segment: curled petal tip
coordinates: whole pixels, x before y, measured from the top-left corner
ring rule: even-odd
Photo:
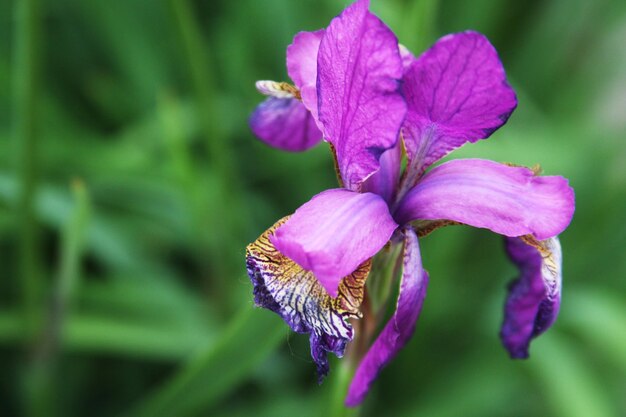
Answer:
[[[506,245],[507,253],[520,270],[520,275],[509,287],[509,292],[505,306],[505,315],[500,334],[503,344],[513,359],[524,359],[529,357],[528,351],[531,340],[546,331],[555,321],[559,311],[561,294],[561,248],[558,238],[554,237],[540,242],[531,236],[525,236],[520,238],[506,238]]]
[[[250,117],[249,122],[251,130],[264,142],[270,146],[286,151],[297,152],[306,150],[314,146],[321,141],[322,135],[311,115],[300,101],[295,98],[285,98],[269,97],[257,107]]]

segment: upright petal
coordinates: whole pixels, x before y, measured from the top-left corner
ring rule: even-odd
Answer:
[[[317,58],[320,43],[325,31],[323,29],[313,32],[300,32],[294,38],[292,43],[287,47],[287,68],[288,74],[300,91],[303,104],[311,113],[316,121],[318,117],[317,91],[316,87],[317,79]]]
[[[419,183],[406,194],[394,214],[394,218],[401,224],[415,220],[432,220],[445,219],[491,230],[497,233],[512,237],[530,234],[540,240],[555,236],[564,230],[570,222],[574,211],[574,194],[566,179],[559,176],[536,176],[529,168],[509,166],[486,160],[474,159],[449,161],[435,168],[422,178]]]
[[[517,105],[516,95],[507,82],[504,69],[495,49],[484,35],[469,31],[445,36],[438,41],[415,61],[404,76],[403,93],[407,101],[408,109],[407,117],[402,129],[412,169],[416,178],[430,165],[466,142],[473,142],[488,137],[506,121]]]
[[[423,269],[417,236],[410,226],[403,229],[405,237],[404,249],[403,271],[396,311],[384,328],[359,365],[351,384],[346,401],[347,406],[356,406],[364,399],[381,369],[388,364],[409,340],[414,332],[416,323],[420,313],[426,293],[428,281],[428,273]]]
[[[250,127],[255,134],[267,144],[276,148],[288,151],[304,151],[314,146],[321,140],[322,136],[312,116],[300,101],[295,98],[285,98],[269,97],[256,108],[249,120]]]
[[[379,195],[384,198],[386,202],[391,202],[395,196],[399,180],[402,157],[402,153],[401,140],[394,147],[385,151],[381,156],[379,160],[380,168],[366,180],[363,184],[362,190],[366,192],[371,192]]]
[[[339,168],[347,188],[358,191],[362,182],[379,169],[379,158],[382,153],[396,144],[400,127],[406,112],[406,105],[399,91],[399,80],[402,76],[402,65],[396,37],[384,23],[368,11],[369,0],[358,0],[331,22],[321,42],[318,55],[318,77],[317,81],[319,116],[325,139],[333,144],[337,152]]]
[[[506,238],[506,250],[512,260],[520,270],[520,275],[509,287],[509,292],[505,307],[505,316],[500,334],[502,341],[512,358],[527,358],[530,341],[548,329],[555,321],[560,307],[561,279],[561,248],[558,236],[542,241],[538,241],[532,237]]]
[[[270,234],[287,219],[281,219],[246,249],[247,270],[254,287],[255,304],[275,312],[297,333],[310,333],[311,354],[316,364],[320,383],[329,370],[327,352],[331,352],[339,357],[343,356],[346,345],[353,337],[353,329],[347,319],[362,317],[358,309],[363,299],[365,281],[370,269],[369,261],[362,264],[351,274],[341,280],[336,298],[331,298],[311,273],[303,270],[299,266],[276,250],[269,239]]]
[[[385,201],[377,195],[370,193],[359,194],[345,189],[331,189],[318,194],[298,209],[284,225],[280,226],[270,238],[272,242],[279,251],[293,260],[304,269],[313,272],[318,280],[331,296],[336,297],[340,280],[355,270],[358,266],[378,252],[389,240],[397,225],[392,219]]]

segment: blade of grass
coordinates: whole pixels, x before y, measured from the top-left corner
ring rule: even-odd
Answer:
[[[284,323],[272,314],[247,307],[233,320],[217,343],[210,343],[197,355],[192,358],[170,379],[162,386],[142,400],[128,412],[125,416],[142,417],[175,416],[182,417],[195,415],[206,412],[238,384],[273,351],[286,334]]]
[[[130,320],[126,317],[114,318],[83,314],[75,315],[67,318],[62,345],[63,351],[73,353],[93,355],[103,354],[128,358],[138,358],[142,360],[171,361],[177,361],[186,357],[200,346],[208,343],[212,340],[209,335],[196,331],[182,330],[137,320]],[[2,312],[0,316],[0,345],[10,345],[23,342],[25,336],[24,330],[21,325],[20,316],[15,312]]]
[[[37,228],[34,207],[34,202],[37,185],[37,143],[38,97],[39,79],[38,75],[39,59],[39,0],[21,0],[15,3],[16,20],[15,29],[14,83],[13,112],[14,144],[17,148],[16,160],[20,186],[20,190],[16,208],[19,227],[19,239],[18,280],[21,285],[24,320],[24,325],[30,335],[30,342],[37,334],[40,321],[40,298],[42,294],[42,283],[38,267],[37,242]]]
[[[85,231],[89,213],[89,202],[86,190],[82,182],[76,180],[72,185],[75,202],[75,207],[64,229],[62,236],[59,275],[54,289],[47,321],[35,349],[34,356],[29,366],[27,385],[27,415],[38,416],[47,416],[56,415],[58,394],[57,389],[59,385],[56,380],[59,376],[57,369],[59,357],[59,344],[64,332],[66,314],[71,306],[72,298],[78,280],[80,261]]]
[[[532,368],[534,375],[540,384],[547,403],[552,408],[553,416],[570,417],[612,417],[617,415],[613,406],[610,402],[606,390],[594,371],[592,363],[575,349],[572,343],[567,341],[553,332],[549,337],[537,340],[535,353],[529,363]]]
[[[567,308],[567,314],[563,314],[564,325],[569,327],[571,331],[579,335],[596,351],[608,359],[626,375],[626,324],[623,319],[626,315],[626,302],[622,294],[590,288],[586,288],[582,291],[568,293],[567,302],[573,308]]]

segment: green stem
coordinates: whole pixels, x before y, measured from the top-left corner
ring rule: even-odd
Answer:
[[[39,5],[37,0],[19,0],[16,4],[14,70],[14,99],[13,103],[14,143],[17,148],[16,162],[20,181],[20,192],[16,211],[18,219],[19,235],[18,281],[21,285],[24,325],[29,335],[31,344],[37,333],[41,316],[40,312],[42,284],[38,269],[37,248],[37,229],[34,208],[37,178],[36,172],[37,158],[37,139],[36,135],[38,90],[39,26]]]
[[[57,389],[59,385],[57,370],[61,340],[64,334],[66,318],[78,280],[83,238],[89,211],[88,197],[84,185],[79,181],[75,181],[72,185],[73,192],[75,199],[75,207],[63,231],[61,243],[61,254],[59,276],[55,286],[49,310],[31,361],[26,376],[27,402],[24,407],[28,415],[36,417],[56,415],[58,394]]]
[[[329,417],[356,417],[359,415],[360,407],[349,408],[345,406],[345,400],[349,386],[355,371],[354,361],[351,361],[349,357],[346,357],[339,362],[335,368],[334,374],[331,374],[333,379],[331,388]]]

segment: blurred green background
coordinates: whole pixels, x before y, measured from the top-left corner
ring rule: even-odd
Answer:
[[[303,154],[289,154],[268,148],[250,134],[246,117],[262,98],[253,87],[256,79],[286,80],[284,51],[297,31],[320,29],[345,7],[347,0],[54,0],[0,1],[0,416],[326,416],[332,396],[332,380],[318,388],[306,336],[292,334],[275,314],[254,308],[244,262],[245,246],[279,218],[291,212],[317,192],[336,186],[332,162],[325,144]],[[577,195],[577,210],[571,227],[561,236],[564,250],[564,286],[561,316],[552,330],[532,344],[530,361],[511,361],[497,339],[506,285],[517,273],[505,256],[500,237],[482,230],[459,227],[439,230],[422,241],[423,258],[432,280],[415,337],[382,374],[363,407],[361,415],[452,417],[607,417],[626,416],[626,2],[602,0],[474,0],[373,0],[372,9],[396,32],[401,42],[418,54],[442,34],[471,28],[485,33],[497,47],[520,104],[507,125],[489,139],[455,152],[452,157],[481,157],[527,165],[541,164],[545,173],[569,177]]]

